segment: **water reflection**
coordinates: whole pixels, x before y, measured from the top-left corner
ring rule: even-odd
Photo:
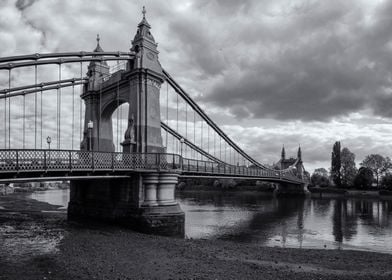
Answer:
[[[179,199],[186,214],[186,235],[191,238],[206,238],[232,240],[238,242],[256,243],[261,245],[272,246],[309,248],[358,249],[392,253],[392,227],[389,222],[391,218],[392,206],[392,201],[356,199],[301,199],[297,198],[287,199],[275,199],[253,194],[192,193],[192,194],[179,194]]]
[[[60,209],[66,209],[67,206],[69,201],[69,190],[65,189],[66,190],[55,190],[39,191],[29,194],[28,197],[36,200],[46,202],[53,205],[59,205],[63,207],[59,208]]]
[[[186,215],[186,236],[190,238],[202,238],[232,240],[236,242],[254,243],[266,246],[314,248],[358,249],[392,253],[392,227],[391,223],[392,201],[361,199],[338,199],[316,198],[309,199],[291,198],[276,199],[255,193],[215,193],[201,192],[192,194],[178,193],[178,199]],[[69,199],[69,191],[65,190],[34,193],[31,197],[38,200],[66,207]]]

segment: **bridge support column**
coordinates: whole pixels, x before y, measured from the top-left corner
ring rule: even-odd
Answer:
[[[161,205],[176,205],[177,203],[175,199],[175,188],[178,182],[178,179],[179,175],[177,174],[171,174],[161,173],[159,179],[159,183],[157,192],[157,196],[158,204]]]
[[[159,179],[159,174],[157,173],[150,173],[152,174],[145,175],[143,176],[144,194],[144,199],[143,206],[149,207],[158,205],[157,200],[157,190]]]
[[[292,196],[305,196],[304,184],[293,184],[282,182],[277,184],[276,183],[276,187],[274,191],[274,196],[287,196],[285,197]]]
[[[152,201],[145,195],[149,199],[143,202],[141,209],[141,222],[142,231],[155,234],[171,236],[178,236],[183,237],[185,233],[185,215],[180,206],[175,199],[175,187],[177,184],[179,175],[175,173],[160,173],[156,192],[156,205],[152,205],[148,202]],[[156,173],[151,176],[143,176],[143,183],[145,192],[150,192],[152,179],[156,182]]]
[[[134,173],[130,178],[124,179],[103,179],[79,180],[71,181],[71,191],[70,200],[68,208],[68,220],[99,220],[123,225],[140,232],[161,235],[183,237],[184,235],[185,216],[180,206],[175,200],[174,191],[179,175],[175,173],[161,173],[156,172],[147,174]]]

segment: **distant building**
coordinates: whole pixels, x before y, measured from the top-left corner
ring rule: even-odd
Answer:
[[[300,174],[302,178],[304,172],[304,168],[302,158],[302,154],[301,147],[298,148],[297,154],[297,158],[291,157],[286,159],[286,154],[284,145],[282,148],[280,160],[275,164],[275,168],[278,169],[282,170],[284,169],[293,168],[297,174]]]

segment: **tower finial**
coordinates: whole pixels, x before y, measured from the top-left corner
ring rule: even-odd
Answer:
[[[145,18],[146,10],[144,5],[142,11],[143,17],[144,20]]]
[[[299,145],[297,154],[297,158],[301,159],[302,157],[302,153],[300,143]]]
[[[285,159],[285,154],[286,156],[285,149],[284,145],[283,143],[281,154],[281,158],[284,159]]]
[[[97,43],[96,47],[94,51],[95,52],[103,52],[103,50],[100,45],[100,37],[98,33],[96,39]]]

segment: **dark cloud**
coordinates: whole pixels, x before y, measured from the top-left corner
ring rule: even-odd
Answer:
[[[23,11],[25,9],[34,4],[34,3],[38,1],[39,0],[17,0],[16,4],[15,4],[18,9]]]
[[[361,9],[352,2],[342,4],[336,1],[326,2],[322,1],[311,5],[295,6],[291,8],[288,18],[278,18],[283,24],[273,32],[274,25],[259,21],[238,23],[244,33],[226,33],[239,48],[231,48],[230,61],[217,60],[217,53],[213,46],[209,36],[202,35],[206,27],[179,29],[177,34],[189,47],[195,63],[204,71],[211,75],[222,75],[223,77],[215,80],[209,91],[200,101],[229,108],[233,114],[241,119],[245,110],[250,115],[259,118],[271,117],[286,120],[294,119],[307,120],[326,120],[368,108],[373,109],[375,114],[390,116],[390,111],[381,105],[392,97],[386,94],[387,89],[392,87],[390,58],[392,54],[392,20],[387,11],[392,12],[392,5],[388,4],[376,10],[370,18],[371,23],[367,23],[365,17],[369,17],[365,8]],[[245,46],[239,39],[247,38]],[[240,111],[239,104],[247,108]],[[262,36],[256,36],[258,31]]]
[[[198,25],[191,19],[183,17],[171,21],[169,25],[170,33],[175,34],[177,41],[181,47],[175,50],[183,53],[188,57],[187,61],[190,65],[202,68],[206,75],[216,75],[222,72],[226,65],[224,65],[223,61],[219,55],[217,55],[217,48],[210,45],[214,43],[211,34],[212,30],[205,29],[204,26]]]

